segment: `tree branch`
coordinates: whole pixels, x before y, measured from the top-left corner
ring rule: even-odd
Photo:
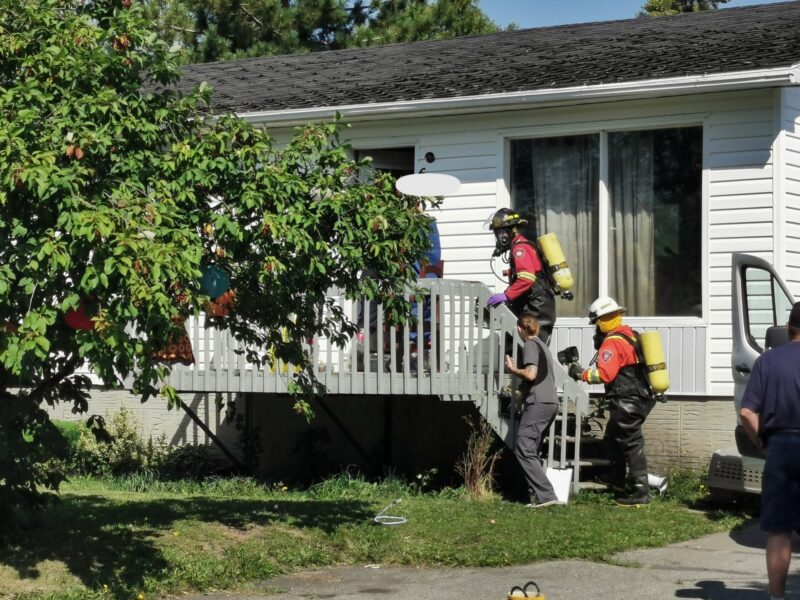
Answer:
[[[51,390],[63,380],[64,378],[73,373],[79,364],[80,358],[76,353],[70,359],[66,361],[61,369],[50,377],[41,382],[29,395],[29,399],[34,400],[38,403],[42,400],[46,393]]]
[[[190,33],[196,35],[199,33],[198,31],[173,25],[169,25],[170,29],[183,33]]]
[[[262,21],[261,21],[254,15],[249,11],[245,5],[241,5],[241,10],[256,23],[259,27],[263,28],[264,26]]]

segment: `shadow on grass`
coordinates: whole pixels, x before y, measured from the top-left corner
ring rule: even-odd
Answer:
[[[760,512],[760,496],[752,494],[732,494],[718,497],[713,496],[694,499],[684,499],[682,503],[689,509],[703,512],[710,520],[715,521],[735,515],[748,520],[757,518]]]
[[[29,523],[19,525],[15,532],[7,532],[4,543],[0,544],[0,564],[16,569],[21,578],[35,578],[41,575],[37,565],[46,560],[63,562],[72,574],[90,589],[114,582],[130,589],[141,588],[146,579],[162,579],[172,569],[153,539],[166,535],[177,521],[189,520],[222,525],[243,531],[253,525],[286,524],[298,528],[316,528],[329,533],[346,523],[361,522],[371,518],[373,511],[369,503],[351,500],[328,501],[254,500],[199,497],[171,499],[116,501],[102,496],[65,496],[60,502],[42,512],[29,514]]]

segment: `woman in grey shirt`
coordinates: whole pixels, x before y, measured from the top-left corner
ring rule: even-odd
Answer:
[[[554,378],[552,358],[548,348],[537,336],[539,332],[539,322],[532,314],[523,312],[519,317],[517,322],[519,334],[524,341],[522,357],[522,368],[517,368],[513,363],[511,356],[506,356],[506,367],[509,372],[520,377],[523,381],[520,387],[524,400],[514,449],[515,455],[523,470],[532,498],[532,507],[550,506],[557,503],[557,498],[552,485],[547,478],[539,454],[540,447],[545,434],[552,423],[558,411],[558,403]]]

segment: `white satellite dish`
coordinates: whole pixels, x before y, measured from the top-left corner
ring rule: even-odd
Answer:
[[[418,173],[401,177],[396,182],[396,189],[405,195],[420,197],[448,196],[458,191],[460,187],[461,183],[458,178],[451,175],[439,173]]]

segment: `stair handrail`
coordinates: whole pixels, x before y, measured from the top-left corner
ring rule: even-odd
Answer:
[[[574,492],[579,489],[581,461],[581,429],[583,421],[589,414],[590,406],[589,392],[569,376],[565,367],[559,363],[555,356],[551,356],[557,395],[559,402],[559,418],[552,425],[548,437],[548,451],[547,466],[558,469],[573,468],[572,480]],[[489,311],[500,325],[501,336],[513,335],[512,359],[517,364],[519,351],[523,342],[517,332],[517,318],[507,306],[501,305]],[[513,448],[517,427],[515,410],[510,410],[509,425],[503,438],[508,447]],[[511,382],[512,397],[516,399],[516,390],[521,382],[519,378],[506,375],[504,382]],[[574,431],[570,433],[570,413],[574,414]],[[498,393],[503,386],[499,382],[497,389],[488,391]],[[558,439],[558,452],[556,456],[556,439]],[[571,444],[572,452],[567,451]]]

